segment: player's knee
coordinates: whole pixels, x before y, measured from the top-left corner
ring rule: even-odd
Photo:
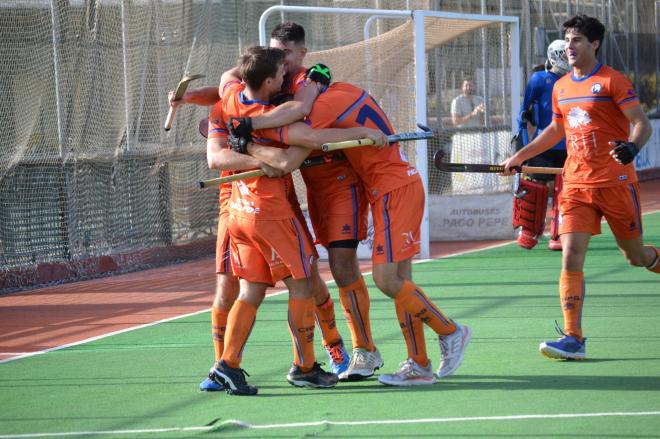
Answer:
[[[391,276],[386,273],[379,273],[373,272],[373,278],[376,285],[383,293],[390,297],[394,298],[398,292],[400,285],[400,281],[395,277]]]

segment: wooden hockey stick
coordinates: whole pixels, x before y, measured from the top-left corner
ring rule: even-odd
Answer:
[[[449,163],[443,162],[444,155],[444,151],[437,151],[434,157],[434,163],[437,169],[446,172],[462,172],[485,173],[501,173],[505,171],[504,166],[491,164],[476,164],[454,163]],[[513,168],[518,172],[536,174],[561,174],[564,168],[539,167],[525,166]]]
[[[238,173],[229,176],[210,179],[208,180],[198,181],[198,188],[201,189],[226,183],[238,180],[260,177],[265,175],[264,171],[260,169]],[[305,159],[300,166],[299,169],[325,164],[327,163],[347,160],[344,155],[340,153],[330,154],[312,157]]]
[[[389,135],[388,140],[390,143],[402,141],[408,141],[432,138],[434,133],[427,126],[420,124],[416,124],[422,131],[407,132]],[[374,144],[373,140],[366,138],[362,139],[359,139],[347,141],[330,143],[326,143],[322,145],[322,150],[326,152],[331,151],[362,146],[369,146]]]
[[[182,98],[186,91],[190,81],[201,78],[205,76],[197,73],[192,75],[185,75],[179,82],[175,91],[173,100],[178,100]],[[174,117],[177,107],[170,106],[166,120],[164,126],[164,130],[169,131],[170,130],[173,122]]]

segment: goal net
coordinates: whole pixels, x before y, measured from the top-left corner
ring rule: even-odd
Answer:
[[[418,121],[427,124],[436,132],[435,138],[427,142],[413,142],[401,144],[409,160],[419,168],[426,184],[429,204],[422,234],[423,246],[432,240],[512,238],[510,180],[491,174],[448,174],[438,171],[433,164],[433,156],[441,150],[445,161],[469,163],[498,163],[511,154],[512,115],[517,113],[520,79],[516,61],[517,49],[517,18],[444,13],[429,11],[403,11],[277,6],[265,11],[261,21],[261,44],[267,43],[267,31],[281,21],[295,21],[308,29],[306,42],[310,51],[305,60],[306,65],[322,62],[330,67],[335,81],[347,81],[366,89],[375,97],[390,119],[397,132],[414,131]],[[483,112],[476,118],[476,123],[457,127],[452,120],[452,100],[462,94],[463,81],[470,78],[473,83],[475,95],[464,99],[476,107],[479,100],[483,101]],[[369,256],[370,250],[368,241],[361,249],[361,256]],[[295,182],[298,188],[304,187],[299,177]],[[416,21],[424,23],[416,28]]]

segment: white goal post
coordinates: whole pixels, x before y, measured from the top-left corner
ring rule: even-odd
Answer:
[[[394,10],[293,6],[271,6],[262,13],[259,22],[259,36],[261,46],[268,43],[267,23],[272,14],[278,13],[282,21],[298,21],[288,17],[308,17],[305,22],[317,21],[320,15],[337,15],[348,21],[352,17],[361,17],[360,41],[349,41],[330,49],[326,43],[318,50],[307,42],[311,52],[307,56],[314,62],[321,60],[331,68],[334,79],[356,83],[370,92],[379,100],[386,99],[371,88],[382,86],[386,95],[393,86],[371,79],[378,73],[370,70],[379,63],[364,62],[360,67],[365,73],[351,72],[348,64],[345,71],[331,59],[333,52],[345,53],[342,59],[347,60],[346,51],[354,49],[368,60],[379,60],[383,52],[369,52],[370,44],[386,40],[389,33],[392,38],[388,42],[388,53],[393,47],[412,43],[412,71],[414,87],[414,104],[408,113],[409,125],[414,127],[417,123],[428,125],[427,119],[429,80],[427,60],[429,50],[461,37],[468,32],[474,32],[487,26],[507,24],[507,47],[510,58],[502,70],[502,75],[508,72],[510,84],[509,105],[508,114],[512,130],[515,126],[520,103],[521,89],[519,55],[519,17],[452,13],[426,10]],[[430,257],[429,208],[429,163],[426,140],[417,140],[413,144],[414,163],[422,177],[427,195],[424,215],[421,230],[421,258]],[[375,21],[384,19],[403,20],[404,24],[370,38],[370,28]],[[462,24],[452,33],[442,36],[448,22]],[[398,126],[397,121],[393,120],[395,131],[405,131],[409,126]],[[403,26],[408,26],[407,33],[397,34]],[[382,105],[388,116],[392,110],[386,105]],[[411,35],[413,41],[407,41],[402,35]],[[347,28],[356,23],[341,23]],[[394,100],[399,107],[400,99],[395,96]],[[363,74],[370,79],[359,77]],[[318,52],[319,58],[313,57]]]

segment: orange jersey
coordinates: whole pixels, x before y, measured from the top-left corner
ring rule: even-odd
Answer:
[[[563,171],[564,187],[605,187],[636,182],[637,178],[633,163],[626,165],[619,165],[608,153],[613,148],[607,143],[616,140],[628,141],[631,124],[622,111],[640,105],[637,94],[629,80],[621,73],[606,65],[598,64],[592,73],[582,78],[576,78],[571,74],[567,74],[555,83],[552,96],[553,118],[563,124],[566,138],[567,158]]]
[[[388,135],[393,134],[393,129],[387,117],[372,96],[362,89],[347,83],[335,82],[328,87],[315,101],[312,111],[307,119],[313,128],[345,128],[363,126],[380,130]],[[368,199],[372,202],[395,189],[420,180],[417,169],[409,164],[398,143],[394,143],[380,149],[369,146],[345,149],[344,151],[353,169],[363,182],[366,188]]]
[[[208,139],[221,138],[227,139],[228,131],[224,119],[224,115],[222,111],[222,101],[218,101],[213,107],[208,117]],[[221,210],[226,208],[231,195],[231,190],[232,186],[231,183],[225,183],[220,186],[219,197],[219,206]],[[232,174],[232,171],[221,171],[220,176],[224,177]]]
[[[290,176],[271,178],[265,176],[250,179],[240,180],[233,182],[231,197],[229,207],[231,213],[238,216],[254,217],[256,219],[270,220],[291,218],[295,215],[288,201],[289,192],[293,190],[292,180]],[[223,92],[222,107],[226,124],[231,117],[256,117],[274,108],[266,102],[248,99],[243,92],[245,88],[244,84],[230,83]],[[284,147],[284,145],[269,139],[273,138],[273,134],[278,135],[279,131],[269,129],[253,131],[253,141],[258,144],[269,146]]]

